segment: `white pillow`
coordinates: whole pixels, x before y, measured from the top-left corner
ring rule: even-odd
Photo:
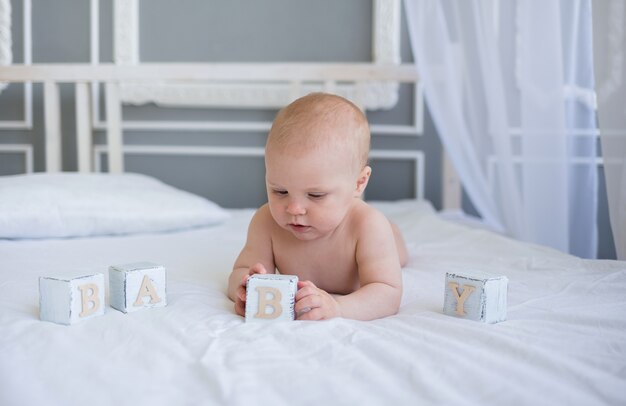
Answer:
[[[209,200],[167,185],[154,178],[137,174],[89,174],[67,173],[47,174],[36,174],[0,177],[0,239],[74,237],[159,232],[216,224],[229,217],[228,212]]]

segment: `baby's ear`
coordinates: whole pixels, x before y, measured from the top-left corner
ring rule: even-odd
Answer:
[[[355,197],[360,197],[363,193],[369,181],[370,176],[372,171],[370,166],[365,166],[361,171],[357,179],[357,183],[355,193]]]

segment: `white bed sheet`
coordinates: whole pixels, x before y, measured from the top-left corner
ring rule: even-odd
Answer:
[[[424,203],[406,201],[379,205],[402,229],[409,245],[410,263],[403,271],[404,291],[400,314],[371,322],[336,319],[320,322],[294,322],[267,324],[247,324],[235,314],[225,292],[232,263],[243,244],[252,210],[231,211],[233,218],[218,226],[173,233],[44,241],[0,241],[0,405],[90,405],[293,404],[353,405],[480,404],[587,405],[626,404],[626,263],[583,260],[541,247],[517,242],[488,231],[472,229],[441,220]],[[108,265],[147,260],[165,265],[168,273],[168,307],[123,314],[107,306],[105,315],[68,327],[38,320],[38,277],[65,271],[107,272]],[[442,315],[445,272],[474,269],[508,275],[508,319],[493,326]]]

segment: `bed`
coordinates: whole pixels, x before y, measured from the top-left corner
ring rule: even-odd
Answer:
[[[225,209],[212,202],[164,184],[149,176],[124,173],[123,152],[134,152],[122,139],[120,80],[240,81],[254,74],[254,80],[322,81],[328,89],[342,80],[418,80],[411,67],[351,66],[238,66],[105,66],[33,65],[2,68],[2,81],[44,81],[46,174],[26,174],[0,178],[0,405],[90,405],[283,404],[456,404],[624,405],[626,401],[626,263],[617,261],[585,260],[540,246],[516,241],[472,223],[447,220],[422,198],[373,203],[401,228],[408,245],[409,262],[402,272],[404,288],[400,311],[394,316],[367,322],[339,318],[321,322],[247,323],[236,314],[225,290],[233,262],[244,243],[248,223],[255,209]],[[125,314],[109,307],[108,291],[104,315],[69,326],[39,320],[39,277],[68,272],[103,273],[107,287],[109,266],[149,260],[165,267],[167,274],[167,306]],[[446,272],[483,271],[509,278],[507,319],[494,325],[444,315],[443,311]],[[58,82],[76,83],[78,174],[61,174]],[[93,145],[88,104],[91,81],[102,82],[106,100],[106,145]],[[90,173],[100,170],[100,155],[106,152],[109,174]],[[242,152],[256,157],[259,150]]]
[[[242,246],[253,209],[227,210],[200,225],[162,226],[163,230],[121,234],[58,238],[13,238],[0,240],[0,404],[94,405],[127,404],[392,404],[623,404],[626,399],[626,302],[626,266],[623,262],[583,260],[543,247],[515,241],[495,233],[443,220],[427,201],[372,202],[400,227],[408,243],[410,261],[402,271],[404,291],[399,314],[367,323],[339,318],[320,322],[247,323],[233,312],[233,304],[226,296],[227,279],[234,260]],[[72,270],[107,273],[110,265],[150,260],[167,268],[167,306],[125,314],[107,306],[105,314],[68,327],[39,320],[38,277]],[[507,320],[496,324],[487,324],[449,316],[442,312],[446,272],[480,270],[509,277]],[[102,210],[90,213],[86,203],[83,216],[101,216]],[[134,180],[136,175],[117,175]],[[55,225],[41,226],[51,232]],[[80,224],[72,232],[88,227]]]

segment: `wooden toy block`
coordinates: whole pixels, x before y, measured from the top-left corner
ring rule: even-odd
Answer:
[[[246,322],[292,321],[295,317],[294,306],[298,280],[298,276],[271,274],[256,274],[249,277],[247,283],[245,318]]]
[[[39,277],[40,319],[64,325],[69,325],[104,314],[105,300],[104,276],[101,272],[88,275],[77,275],[61,277]]]
[[[447,273],[444,298],[444,313],[449,315],[487,323],[496,323],[506,319],[508,278],[504,276],[499,276],[477,271],[463,273]]]
[[[167,305],[166,290],[166,277],[165,268],[159,265],[147,262],[141,262],[128,264],[111,266],[109,269],[110,306],[125,313],[132,312],[146,308],[163,307]]]

